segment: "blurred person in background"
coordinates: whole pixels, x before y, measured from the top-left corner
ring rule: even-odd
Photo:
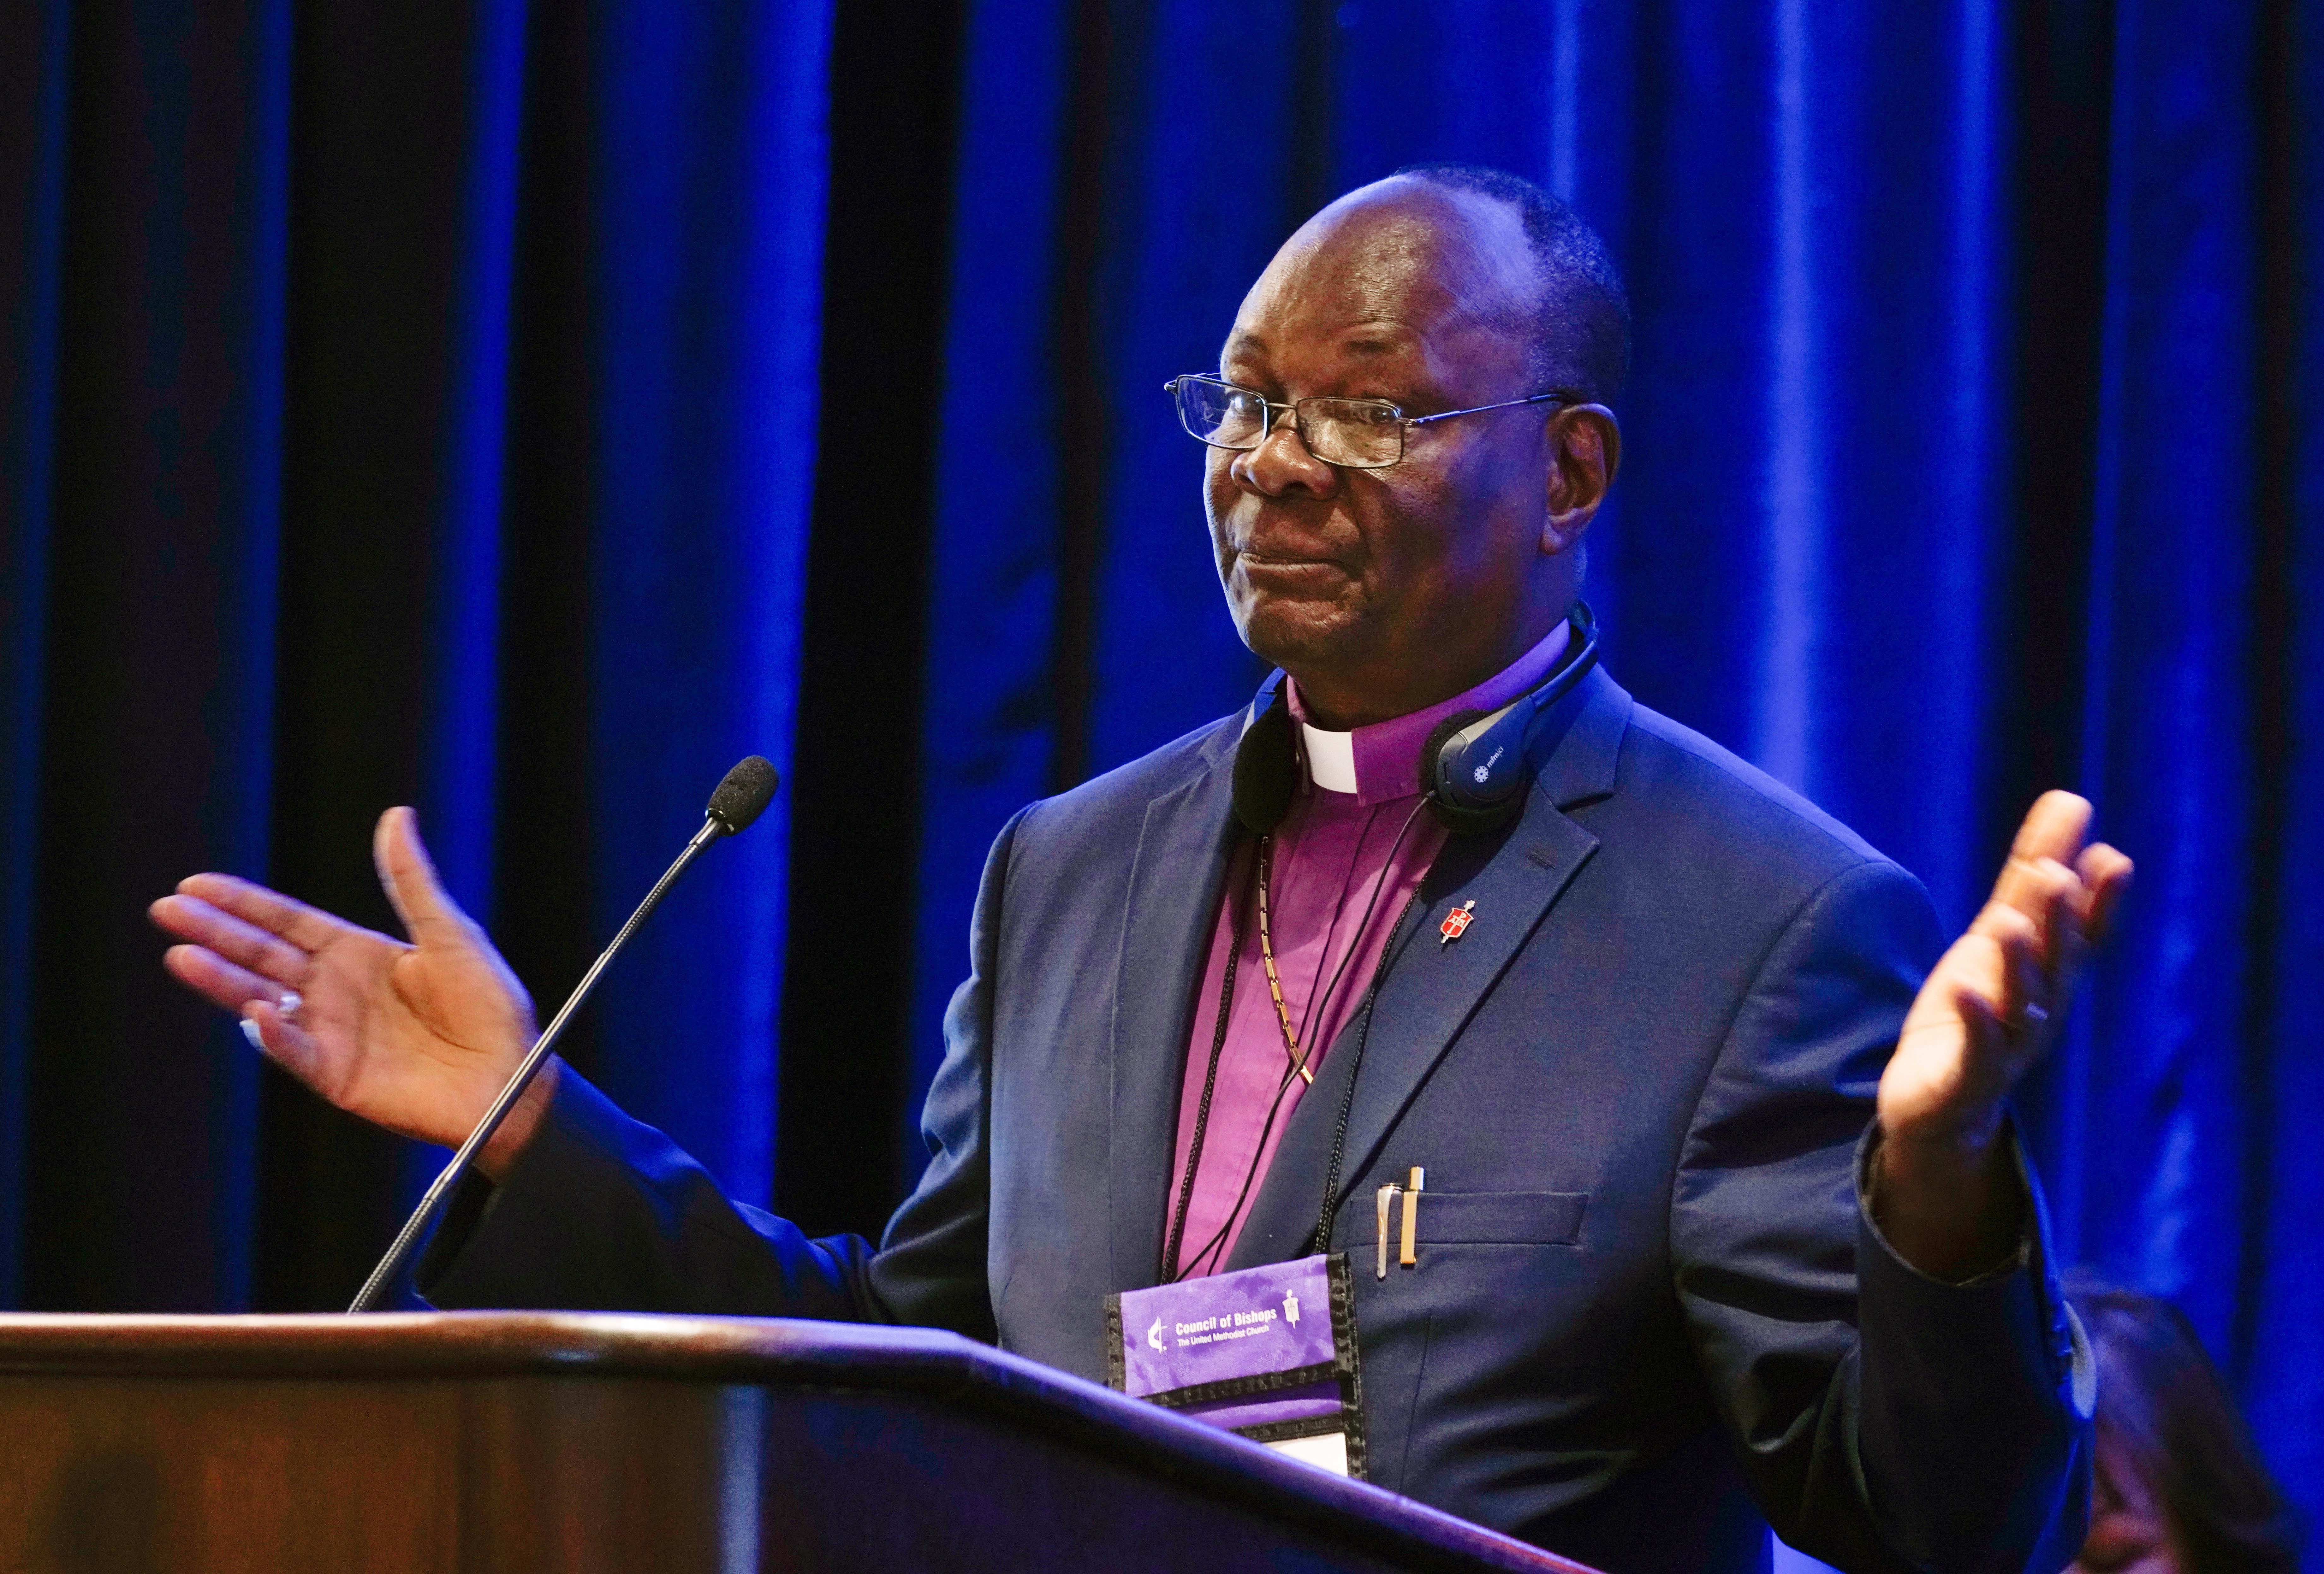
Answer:
[[[2163,1300],[2115,1288],[2086,1284],[2069,1291],[2095,1350],[2098,1376],[2094,1495],[2089,1532],[2073,1569],[2076,1574],[2293,1574],[2299,1565],[2291,1518],[2220,1377],[2183,1314]]]

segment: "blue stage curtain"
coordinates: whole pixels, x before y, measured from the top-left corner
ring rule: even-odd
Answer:
[[[914,1052],[925,1084],[985,841],[1018,804],[1122,762],[1245,701],[1260,673],[1225,616],[1204,542],[1198,447],[1175,428],[1160,384],[1214,361],[1240,294],[1296,223],[1328,198],[1407,162],[1446,158],[1508,167],[1562,193],[1604,233],[1628,276],[1637,323],[1623,476],[1590,548],[1610,669],[1644,701],[1709,732],[1812,796],[1924,879],[1950,925],[1973,915],[2026,802],[2052,784],[2089,794],[2106,833],[2141,860],[2139,888],[2070,1042],[2028,1091],[2024,1114],[2071,1257],[2184,1303],[2249,1404],[2274,1464],[2311,1512],[2324,1511],[2318,1148],[2324,825],[2318,290],[2319,7],[2052,0],[1881,8],[1668,0],[1450,0],[1259,5],[1218,0],[975,0],[963,88],[952,246],[952,312],[928,641]]]
[[[34,242],[12,259],[5,509],[10,705],[8,922],[14,946],[0,1040],[22,1144],[1,1186],[15,1200],[5,1272],[14,1298],[131,1305],[233,1305],[245,1296],[252,1264],[257,1071],[233,1026],[176,999],[154,979],[154,949],[111,911],[122,893],[203,864],[261,870],[268,859],[281,497],[290,27],[280,0],[186,10],[149,5],[85,15],[59,5],[11,11],[6,187]],[[23,1255],[17,1241],[35,1229],[56,1251]]]
[[[606,115],[594,129],[604,231],[591,283],[599,301],[592,411],[598,456],[590,522],[592,851],[598,863],[592,931],[609,936],[675,852],[674,837],[698,826],[708,791],[734,760],[756,751],[788,766],[814,447],[817,289],[823,212],[822,100],[827,25],[817,0],[783,5],[691,8],[624,5],[599,37]],[[708,1164],[737,1198],[764,1205],[770,1191],[775,1124],[774,1026],[782,951],[787,815],[779,798],[750,835],[721,849],[649,930],[598,1008],[599,1065],[607,1091]]]
[[[426,8],[265,1],[69,5],[58,0],[0,18],[0,1303],[76,1309],[329,1305],[347,1295],[436,1155],[363,1133],[258,1064],[232,1024],[166,980],[143,907],[196,869],[229,869],[384,926],[367,854],[370,824],[387,805],[413,802],[450,888],[498,936],[548,1010],[690,833],[720,774],[745,752],[788,761],[815,421],[828,13],[825,0],[715,7],[472,0]],[[715,851],[608,980],[572,1058],[756,1201],[770,1192],[786,835],[780,799],[752,835]]]
[[[0,248],[0,299],[12,304],[0,324],[0,750],[5,750],[5,785],[0,785],[0,1305],[15,1305],[22,1292],[21,1238],[25,1177],[26,1091],[31,927],[37,896],[31,870],[38,833],[37,796],[50,552],[44,521],[52,493],[60,249],[62,220],[65,21],[63,0],[0,13],[0,58],[19,62],[11,92],[0,99],[0,232],[17,239]]]

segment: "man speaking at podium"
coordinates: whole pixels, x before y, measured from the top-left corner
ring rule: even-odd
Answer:
[[[1208,446],[1206,511],[1226,599],[1247,643],[1288,675],[1247,709],[1013,818],[992,849],[924,1125],[932,1160],[876,1249],[730,1203],[687,1156],[553,1064],[486,1150],[420,1270],[438,1305],[699,1311],[936,1324],[1101,1381],[1108,1372],[1106,1297],[1172,1281],[1345,1251],[1373,1481],[1617,1573],[1758,1569],[1765,1517],[1794,1545],[1851,1570],[2057,1569],[2080,1544],[2087,1495],[2090,1362],[2052,1278],[2039,1208],[2004,1101],[2062,1014],[2070,975],[2128,876],[2127,859],[2086,841],[2088,805],[2053,793],[2031,813],[1988,907],[1947,953],[1918,882],[1794,794],[1631,698],[1601,669],[1581,589],[1583,534],[1616,474],[1628,307],[1596,236],[1536,188],[1495,171],[1429,165],[1351,193],[1291,237],[1243,300],[1216,374],[1174,381],[1179,419]],[[176,976],[249,1021],[268,1053],[336,1104],[405,1134],[452,1145],[472,1128],[534,1035],[529,999],[431,871],[408,810],[383,817],[375,850],[409,946],[224,876],[198,875],[156,906]],[[1407,1222],[1390,1258],[1390,1197]]]

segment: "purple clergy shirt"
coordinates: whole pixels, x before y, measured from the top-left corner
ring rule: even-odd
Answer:
[[[1462,710],[1496,710],[1537,685],[1554,670],[1567,645],[1567,626],[1562,621],[1544,640],[1485,683],[1425,710],[1339,734],[1310,728],[1294,682],[1285,686],[1300,741],[1300,783],[1285,820],[1268,840],[1272,948],[1286,1010],[1312,1071],[1360,1003],[1397,919],[1443,849],[1448,833],[1420,805],[1419,752],[1440,721]],[[1232,856],[1197,998],[1183,1082],[1168,1209],[1176,1215],[1199,1122],[1204,1143],[1172,1274],[1179,1277],[1214,1273],[1227,1261],[1306,1082],[1295,1075],[1264,969],[1256,901],[1257,849],[1245,841]],[[1200,1115],[1238,915],[1243,933],[1232,999],[1206,1121]]]

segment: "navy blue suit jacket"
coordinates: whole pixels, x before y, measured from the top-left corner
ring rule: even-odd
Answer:
[[[1557,708],[1522,817],[1502,835],[1453,840],[1390,946],[1350,1109],[1334,1249],[1352,1249],[1373,1480],[1618,1573],[1757,1569],[1766,1516],[1794,1545],[1849,1569],[2052,1570],[2072,1557],[2086,1517],[2090,1366],[2050,1271],[2035,1193],[2018,1262],[1968,1287],[1930,1281],[1892,1255],[1860,1208],[1858,1182],[1877,1079],[1941,937],[1919,884],[1826,815],[1723,750],[1639,705],[1600,671]],[[924,1126],[932,1162],[876,1249],[857,1237],[811,1240],[785,1221],[726,1201],[693,1162],[568,1072],[540,1135],[500,1184],[466,1190],[422,1269],[436,1303],[704,1311],[936,1324],[1102,1382],[1105,1295],[1157,1282],[1177,1105],[1194,999],[1227,863],[1238,714],[1015,817],[993,846]],[[1326,1057],[1261,1187],[1231,1267],[1309,1251],[1360,1017]],[[1417,1268],[1372,1273],[1373,1189],[1425,1165]],[[1435,917],[1473,898],[1474,923],[1455,944],[1437,943]]]

